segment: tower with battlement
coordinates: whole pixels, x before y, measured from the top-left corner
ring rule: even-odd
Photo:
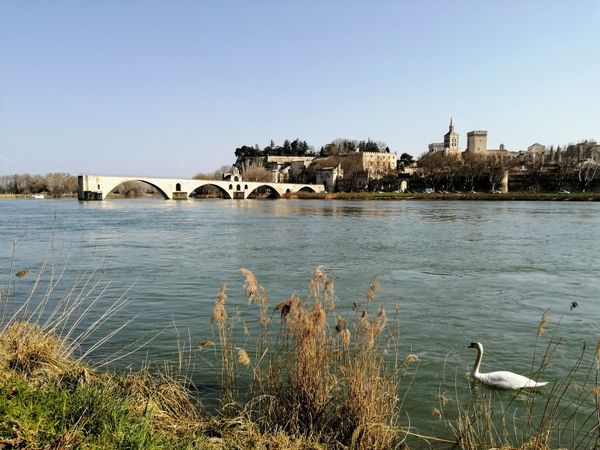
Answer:
[[[482,154],[486,153],[487,149],[487,130],[475,130],[467,133],[467,147],[466,152],[472,154]]]

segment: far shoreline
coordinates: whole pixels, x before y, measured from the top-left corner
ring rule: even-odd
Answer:
[[[300,192],[296,193],[289,193],[282,197],[287,199],[348,200],[380,200],[397,201],[401,200],[450,201],[594,201],[600,201],[600,192],[594,192],[588,193],[582,192],[568,194],[548,193],[513,192],[503,193],[402,193],[373,193],[369,192],[345,193],[317,193]]]
[[[556,201],[595,202],[600,201],[600,192],[577,192],[569,194],[551,193],[512,192],[504,193],[468,193],[420,193],[350,192],[328,193],[298,192],[284,194],[280,199],[307,200],[341,200],[364,201],[409,201],[413,200],[420,201]],[[73,199],[77,200],[77,196],[70,195],[59,197],[46,196],[42,199],[35,199],[29,194],[0,194],[0,200],[26,199],[31,200],[61,200]],[[131,197],[127,199],[158,198],[163,198],[158,196],[150,197],[143,196],[141,197]],[[116,200],[126,198],[121,196],[115,196],[107,200]]]

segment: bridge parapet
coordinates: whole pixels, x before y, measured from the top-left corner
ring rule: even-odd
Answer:
[[[98,200],[105,200],[108,194],[119,185],[129,181],[137,181],[149,184],[159,191],[165,199],[187,200],[192,192],[203,186],[215,186],[222,192],[225,198],[234,199],[246,199],[261,187],[268,187],[275,191],[278,196],[307,189],[318,193],[325,192],[324,185],[308,184],[280,183],[221,180],[176,179],[127,176],[78,175],[78,198],[83,201]]]

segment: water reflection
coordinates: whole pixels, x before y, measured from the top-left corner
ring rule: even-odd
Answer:
[[[285,217],[297,215],[303,216],[328,217],[388,217],[393,215],[397,215],[401,208],[397,207],[388,207],[384,204],[380,203],[373,205],[351,201],[335,201],[317,200],[313,201],[293,200],[286,200],[284,201],[276,201],[274,205],[269,205],[267,209],[271,212],[280,217]],[[252,207],[261,208],[262,200],[255,203],[249,202]],[[402,204],[398,203],[395,205],[399,206]]]

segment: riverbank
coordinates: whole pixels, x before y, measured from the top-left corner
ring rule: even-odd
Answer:
[[[213,352],[220,368],[221,407],[215,411],[204,411],[200,396],[185,374],[184,355],[180,354],[179,364],[115,373],[96,371],[76,357],[73,341],[57,332],[67,317],[59,317],[44,328],[29,321],[3,315],[0,324],[0,449],[41,448],[248,449],[326,449],[453,448],[469,450],[484,448],[548,450],[564,439],[564,430],[576,427],[573,418],[579,409],[595,405],[590,417],[600,414],[600,392],[594,383],[576,388],[581,394],[566,413],[559,408],[566,390],[571,388],[576,369],[546,389],[544,397],[521,397],[518,416],[507,411],[490,390],[472,394],[480,401],[465,404],[456,396],[440,390],[439,405],[431,413],[440,420],[434,436],[422,436],[415,428],[399,426],[403,399],[410,393],[411,379],[420,357],[412,352],[400,356],[397,318],[387,316],[383,305],[377,305],[378,282],[370,283],[355,314],[344,318],[336,313],[333,281],[318,267],[310,281],[310,294],[305,300],[294,295],[276,305],[269,305],[267,294],[250,271],[242,269],[249,314],[244,317],[261,325],[257,335],[236,336],[236,330],[246,326],[234,312],[223,285],[215,300],[211,320],[214,337],[197,343],[198,350]],[[594,418],[573,431],[572,448],[587,448],[600,438]],[[550,343],[536,376],[541,376],[558,344]],[[548,324],[548,315],[544,313],[535,333],[540,339]],[[252,375],[250,384],[240,384],[244,373]],[[591,365],[600,358],[600,344]],[[18,279],[28,276],[18,271]],[[9,300],[3,293],[0,301]]]
[[[226,449],[277,448],[281,449],[322,448],[315,439],[289,436],[284,433],[264,433],[251,421],[242,416],[207,415],[200,413],[201,407],[185,377],[167,368],[151,370],[147,368],[122,374],[112,374],[94,370],[72,356],[67,349],[69,343],[53,332],[44,330],[28,322],[15,322],[0,333],[0,449],[34,449],[59,448],[64,450],[77,448],[100,449],[126,448],[155,449]]]
[[[600,193],[593,192],[589,193],[578,192],[569,194],[551,193],[538,193],[520,192],[498,193],[440,193],[436,192],[430,193],[370,193],[365,192],[347,193],[319,193],[300,192],[285,194],[284,198],[293,199],[347,200],[439,200],[462,201],[572,201],[600,201]]]

